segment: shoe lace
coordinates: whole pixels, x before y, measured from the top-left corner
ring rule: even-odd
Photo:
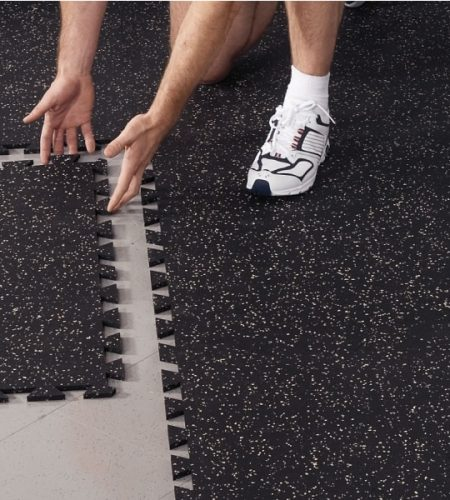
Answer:
[[[298,123],[302,121],[307,122],[315,108],[319,108],[330,120],[334,125],[335,122],[327,110],[314,101],[310,100],[295,105],[286,110],[281,105],[277,107],[274,115],[270,118],[269,123],[274,132],[272,136],[270,154],[280,153],[289,158],[293,152],[291,147],[293,135],[297,134],[298,127]]]

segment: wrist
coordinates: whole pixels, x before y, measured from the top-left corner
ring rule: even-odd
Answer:
[[[80,66],[77,67],[73,64],[59,64],[58,62],[57,69],[57,76],[61,77],[79,79],[92,79],[91,72],[91,68],[86,67],[84,68]]]
[[[165,110],[163,106],[159,106],[157,102],[154,102],[150,107],[145,115],[149,125],[149,130],[155,131],[159,135],[163,138],[167,135],[176,123],[179,116],[171,110],[166,109]]]

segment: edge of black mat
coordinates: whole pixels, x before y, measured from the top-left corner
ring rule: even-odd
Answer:
[[[159,289],[166,286],[170,288],[170,281],[166,272],[154,271],[155,266],[165,263],[164,237],[161,231],[154,229],[160,220],[159,208],[150,208],[146,205],[158,203],[158,188],[150,189],[147,183],[156,182],[153,169],[147,168],[143,177],[141,192],[141,199],[143,207],[143,214],[148,254],[149,272],[151,280],[153,304],[155,315],[169,310],[172,315],[170,292],[168,296],[158,293]],[[174,371],[163,369],[161,374],[162,380],[163,392],[168,393],[172,390],[182,386],[175,346],[161,341],[169,337],[176,338],[176,333],[173,326],[173,321],[160,318],[156,318],[156,328],[160,361],[171,364],[175,369]],[[184,398],[174,398],[169,394],[165,394],[164,398],[168,437],[168,444],[169,452],[183,445],[189,446],[188,432],[186,428],[172,425],[170,421],[175,418],[184,415],[185,407]],[[182,456],[171,454],[171,460],[172,476],[174,481],[192,474],[191,460]],[[194,490],[174,484],[175,499],[187,499],[194,498]],[[156,245],[162,248],[151,248],[150,245]]]

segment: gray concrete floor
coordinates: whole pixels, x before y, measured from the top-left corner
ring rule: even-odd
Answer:
[[[174,484],[191,487],[190,478],[173,483],[172,478],[161,379],[161,368],[176,370],[175,366],[160,362],[153,309],[141,201],[136,199],[112,219],[116,236],[114,243],[117,255],[115,265],[119,273],[120,305],[124,351],[121,357],[126,367],[126,381],[110,381],[118,389],[114,399],[84,400],[82,391],[67,392],[65,401],[53,402],[27,403],[25,394],[11,394],[9,404],[0,405],[0,457],[1,499],[10,500],[169,500],[174,498],[173,489]],[[115,185],[120,165],[120,158],[110,162],[110,181]],[[7,156],[1,156],[0,161],[15,160],[25,158],[22,151],[18,150]],[[101,155],[83,155],[81,161],[92,161]],[[183,418],[178,418],[170,424],[184,426]],[[38,155],[25,155],[38,164]],[[173,453],[188,456],[185,448]],[[172,391],[171,397],[180,397],[179,391]],[[174,344],[174,340],[169,338],[163,342]],[[167,313],[158,316],[169,318]],[[108,354],[108,358],[120,357]]]

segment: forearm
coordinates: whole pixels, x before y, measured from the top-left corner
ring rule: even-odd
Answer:
[[[58,51],[57,71],[59,75],[89,75],[91,70],[98,42],[100,30],[107,3],[102,1],[85,2],[67,1],[60,1],[61,17],[61,28]]]
[[[171,128],[176,122],[192,92],[198,85],[218,54],[225,40],[233,19],[239,7],[237,3],[220,1],[222,2],[192,2],[178,33],[169,61],[156,96],[150,109],[151,114],[157,117],[161,117],[167,129]]]

